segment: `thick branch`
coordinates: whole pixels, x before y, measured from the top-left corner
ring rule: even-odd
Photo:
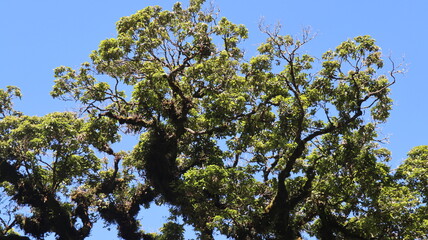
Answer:
[[[118,115],[115,114],[109,111],[107,112],[101,113],[100,116],[106,116],[112,119],[116,120],[121,124],[127,124],[135,126],[148,127],[153,125],[153,121],[151,120],[147,120],[140,118],[136,117],[138,116],[132,117],[126,117]]]

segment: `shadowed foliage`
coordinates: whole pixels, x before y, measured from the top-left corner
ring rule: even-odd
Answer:
[[[158,6],[148,7],[117,22],[117,37],[101,41],[99,48],[90,54],[91,61],[83,63],[79,69],[62,66],[55,69],[55,83],[51,93],[53,97],[78,102],[82,112],[55,112],[42,117],[28,116],[13,109],[12,99],[21,95],[17,87],[0,90],[0,179],[3,205],[9,206],[1,211],[0,239],[43,239],[48,234],[54,234],[59,239],[84,239],[88,237],[95,222],[100,221],[117,227],[119,237],[125,239],[184,239],[184,225],[192,226],[200,239],[214,239],[214,232],[233,239],[301,239],[306,234],[322,240],[341,239],[427,239],[427,174],[428,148],[422,145],[411,150],[407,160],[394,171],[389,168],[390,152],[379,145],[378,125],[386,121],[392,105],[389,92],[399,70],[391,63],[389,72],[382,70],[384,66],[381,50],[370,36],[359,36],[345,41],[315,58],[302,49],[312,38],[306,30],[300,38],[281,34],[280,29],[260,28],[267,36],[253,57],[245,56],[240,43],[249,36],[245,26],[235,24],[204,7],[205,0],[191,0],[187,9],[177,2],[169,12]],[[145,232],[139,220],[140,208],[148,208],[154,204],[169,208],[171,214],[158,234]],[[121,150],[118,144],[125,135],[140,136],[130,152]]]

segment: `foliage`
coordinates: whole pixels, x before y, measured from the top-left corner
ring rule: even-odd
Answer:
[[[387,120],[392,104],[389,93],[397,71],[394,67],[388,76],[378,73],[384,65],[380,49],[370,36],[360,36],[346,41],[318,58],[302,53],[302,48],[311,38],[306,31],[300,39],[287,35],[280,35],[279,29],[262,29],[268,39],[258,47],[258,54],[248,60],[239,44],[248,37],[247,29],[224,18],[217,18],[215,13],[203,10],[204,0],[191,0],[188,9],[176,2],[171,12],[156,6],[146,8],[117,22],[118,37],[104,40],[90,56],[91,60],[76,70],[63,66],[56,69],[52,97],[79,102],[83,106],[82,113],[59,112],[40,117],[27,116],[13,110],[11,98],[20,95],[18,88],[11,87],[0,91],[2,106],[0,110],[0,182],[5,197],[9,197],[15,211],[3,214],[1,233],[5,237],[15,235],[14,228],[20,229],[26,236],[41,239],[48,233],[54,233],[60,239],[83,239],[89,236],[94,222],[101,220],[117,226],[119,236],[124,239],[183,239],[183,224],[191,225],[202,239],[212,239],[215,232],[233,239],[300,239],[304,233],[320,239],[425,239],[428,232],[427,209],[427,165],[428,147],[423,146],[412,149],[407,160],[395,172],[388,167],[389,151],[378,145],[377,125]],[[149,208],[152,203],[168,207],[172,214],[159,233],[145,233],[137,217],[141,207]],[[115,151],[123,135],[139,135],[139,141],[131,151]]]

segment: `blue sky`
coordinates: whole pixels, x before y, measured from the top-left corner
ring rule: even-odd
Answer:
[[[386,146],[394,153],[391,165],[395,166],[401,162],[412,147],[427,144],[428,129],[426,125],[427,121],[428,85],[428,69],[426,65],[428,54],[428,47],[426,43],[428,36],[428,2],[424,0],[399,1],[393,0],[362,0],[358,1],[320,0],[293,1],[287,0],[269,0],[259,1],[237,0],[217,0],[212,3],[220,9],[220,16],[225,16],[235,23],[244,24],[249,28],[250,37],[244,45],[248,52],[252,52],[265,38],[257,28],[262,18],[266,24],[282,23],[284,34],[298,35],[304,27],[310,27],[317,36],[306,48],[308,53],[319,57],[322,52],[333,48],[344,40],[360,35],[370,35],[377,40],[377,44],[383,49],[385,56],[390,56],[398,63],[405,63],[406,74],[398,76],[398,82],[393,86],[392,97],[395,103],[389,122],[380,128],[383,137],[388,137],[390,143]],[[61,65],[77,68],[81,62],[88,61],[88,54],[96,48],[101,40],[115,36],[115,23],[120,17],[130,15],[149,5],[160,5],[169,10],[175,1],[167,0],[158,0],[86,1],[82,0],[66,1],[42,0],[38,1],[0,0],[0,88],[10,85],[16,85],[22,89],[24,96],[22,100],[16,102],[16,107],[28,115],[42,115],[54,111],[74,110],[74,105],[51,99],[49,94],[53,84],[53,69]],[[148,225],[148,230],[154,231],[159,226]],[[159,211],[150,211],[149,216],[159,215]],[[115,239],[114,234],[106,235],[105,239]],[[151,223],[158,222],[145,218]],[[188,1],[183,1],[186,6]]]

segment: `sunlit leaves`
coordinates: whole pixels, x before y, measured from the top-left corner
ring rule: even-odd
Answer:
[[[395,81],[394,64],[389,75],[384,73],[381,50],[370,36],[359,36],[341,43],[335,49],[326,51],[320,58],[307,53],[306,45],[312,38],[306,29],[301,36],[281,35],[279,29],[260,28],[268,37],[258,46],[256,56],[245,56],[241,44],[249,35],[245,26],[235,24],[225,18],[218,18],[216,12],[204,9],[205,0],[192,0],[187,8],[177,2],[170,11],[157,6],[148,7],[117,21],[117,37],[104,40],[90,56],[91,62],[85,63],[77,70],[64,66],[56,69],[52,97],[80,102],[81,115],[69,113],[53,113],[43,117],[20,116],[11,112],[11,96],[21,96],[16,89],[1,90],[0,96],[3,101],[0,144],[1,155],[13,159],[6,167],[20,170],[6,179],[30,177],[41,179],[39,184],[72,199],[63,203],[64,209],[98,214],[109,223],[118,225],[119,235],[126,239],[183,239],[183,224],[189,224],[199,233],[201,239],[212,239],[215,231],[234,239],[298,239],[303,231],[321,239],[360,239],[388,237],[392,239],[401,234],[408,238],[417,237],[426,229],[426,222],[416,223],[426,211],[425,147],[413,150],[394,175],[387,164],[391,152],[379,146],[378,125],[387,120],[392,103],[388,89]],[[141,206],[148,207],[152,202],[170,207],[171,215],[159,234],[147,234],[141,231],[137,217]],[[126,134],[135,134],[139,140],[130,152],[116,150],[115,144]],[[5,186],[11,196],[17,186]]]
[[[413,190],[417,192],[424,203],[428,203],[428,146],[423,145],[413,148],[408,154],[408,158],[404,162],[397,170],[396,174],[399,178],[404,180]]]
[[[10,117],[3,119],[1,124],[3,131],[2,144],[6,152],[10,151],[14,152],[15,160],[34,174],[41,174],[41,178],[46,182],[43,183],[54,187],[58,187],[65,181],[73,181],[74,178],[83,177],[91,170],[96,171],[99,166],[98,160],[91,149],[89,147],[89,143],[85,143],[85,138],[84,133],[80,131],[85,124],[73,114],[68,112],[63,113],[53,113],[43,117]]]
[[[19,112],[15,111],[13,108],[13,104],[12,99],[15,98],[21,98],[22,95],[20,89],[14,86],[7,86],[6,89],[0,89],[0,119],[6,117],[4,116],[19,114]]]

